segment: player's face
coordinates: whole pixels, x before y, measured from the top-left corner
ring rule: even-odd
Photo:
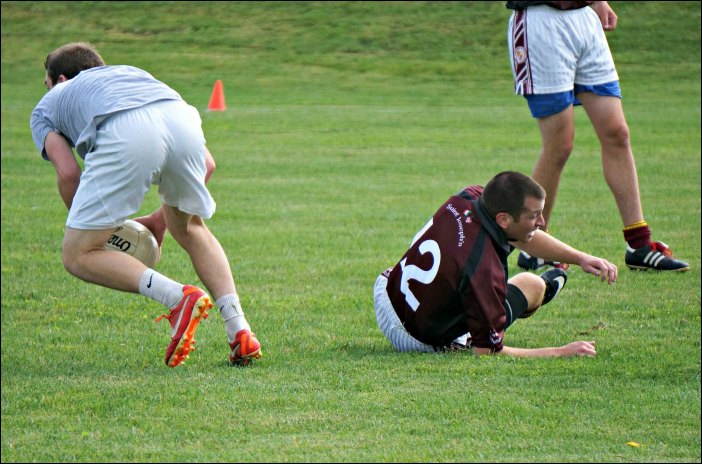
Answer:
[[[545,201],[532,197],[527,197],[521,214],[510,226],[508,236],[523,242],[527,242],[532,239],[537,229],[544,226],[545,222],[542,214]]]

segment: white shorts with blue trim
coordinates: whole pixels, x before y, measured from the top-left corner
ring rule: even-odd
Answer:
[[[519,95],[544,94],[571,91],[575,84],[590,86],[608,83],[619,79],[603,28],[597,14],[589,7],[572,10],[560,10],[544,5],[528,7],[524,12],[514,11],[509,21],[508,38],[509,51],[515,85],[515,93]]]
[[[602,84],[585,86],[580,84],[575,84],[574,90],[548,94],[524,95],[528,103],[532,116],[536,118],[542,118],[559,113],[571,106],[575,106],[582,105],[577,95],[585,92],[589,92],[600,96],[622,98],[618,80],[613,82]]]

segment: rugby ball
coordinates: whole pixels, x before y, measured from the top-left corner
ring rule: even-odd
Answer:
[[[105,245],[105,250],[117,251],[127,253],[140,261],[148,267],[152,268],[160,261],[160,249],[152,232],[146,227],[140,223],[132,220],[127,220],[121,226],[117,227]]]

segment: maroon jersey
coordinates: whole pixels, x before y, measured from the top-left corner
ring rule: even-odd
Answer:
[[[447,200],[436,212],[424,228],[417,233],[409,249],[398,263],[384,274],[388,277],[387,291],[396,313],[409,333],[420,342],[436,346],[448,346],[457,337],[470,332],[473,346],[502,350],[507,317],[504,305],[507,294],[507,257],[513,249],[504,233],[486,211],[480,198],[483,190],[482,186],[470,186]]]

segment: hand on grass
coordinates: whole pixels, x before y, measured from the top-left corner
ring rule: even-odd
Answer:
[[[561,356],[565,357],[572,356],[583,356],[594,357],[596,354],[595,341],[585,342],[587,341],[577,341],[563,346],[560,348]]]

